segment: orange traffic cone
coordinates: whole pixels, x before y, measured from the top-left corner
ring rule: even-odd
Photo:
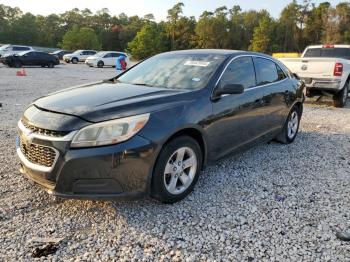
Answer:
[[[22,69],[16,72],[16,75],[19,76],[27,76],[25,69],[22,68]]]

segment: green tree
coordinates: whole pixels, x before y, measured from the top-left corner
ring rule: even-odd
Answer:
[[[169,50],[169,45],[164,26],[162,23],[158,24],[153,22],[145,25],[142,28],[137,34],[135,38],[128,44],[128,50],[131,54],[133,58],[138,59],[143,59],[156,54]]]
[[[229,48],[229,26],[227,16],[227,7],[221,7],[216,9],[214,13],[205,11],[202,14],[199,19],[195,29],[196,36],[195,41],[196,39],[196,46],[199,48]]]
[[[98,40],[97,36],[94,31],[93,29],[84,27],[79,29],[77,26],[75,26],[64,35],[63,40],[61,46],[64,49],[70,50],[83,49],[91,49],[98,50],[102,47]]]
[[[186,17],[182,16],[183,12],[182,8],[184,7],[184,4],[180,2],[175,5],[170,9],[168,11],[167,21],[165,25],[166,32],[171,41],[171,50],[180,50],[192,48],[193,36],[195,32],[196,21],[194,17]]]
[[[263,18],[260,22],[258,28],[257,26],[254,30],[253,37],[249,49],[252,51],[267,53],[271,52],[272,47],[271,45],[271,41],[273,29],[272,24],[272,20],[268,18]]]

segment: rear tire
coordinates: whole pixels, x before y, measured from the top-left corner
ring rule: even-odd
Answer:
[[[341,108],[345,106],[346,105],[349,92],[349,81],[347,81],[347,82],[342,90],[333,96],[333,103],[335,107]]]
[[[77,64],[78,63],[78,59],[76,58],[72,58],[72,60],[71,60],[73,64]]]
[[[287,120],[282,130],[282,131],[276,138],[277,141],[284,144],[289,144],[293,142],[298,134],[301,116],[301,109],[296,106],[294,106],[290,112],[288,116]]]
[[[99,68],[103,68],[104,64],[104,62],[102,61],[98,61],[97,66]]]
[[[194,139],[188,136],[180,136],[165,144],[161,151],[153,171],[153,175],[151,193],[152,197],[164,203],[174,203],[181,200],[190,194],[198,180],[202,165],[202,160],[203,158],[200,146]]]

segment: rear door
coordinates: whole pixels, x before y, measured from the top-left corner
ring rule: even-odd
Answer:
[[[267,128],[265,131],[267,133],[272,133],[275,131],[279,131],[283,125],[285,120],[288,113],[289,108],[288,104],[294,101],[294,95],[293,86],[290,81],[290,79],[277,63],[270,59],[261,57],[254,57],[253,59],[256,71],[257,84],[263,92],[262,107],[264,118],[265,123]]]
[[[237,148],[255,140],[262,135],[267,130],[264,120],[264,113],[262,101],[263,95],[262,89],[256,86],[256,79],[252,56],[245,56],[236,58],[228,65],[221,78],[216,88],[218,88],[227,84],[239,84],[243,85],[245,89],[243,94],[231,95],[222,95],[219,99],[212,101],[214,120],[208,129],[208,133],[211,151],[211,157],[215,159]]]

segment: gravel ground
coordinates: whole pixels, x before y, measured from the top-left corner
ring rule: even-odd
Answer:
[[[56,252],[41,259],[72,261],[287,261],[350,261],[350,242],[341,241],[334,236],[337,231],[350,229],[350,107],[339,109],[333,108],[328,101],[317,103],[313,100],[307,100],[299,134],[294,144],[288,146],[275,143],[263,144],[243,153],[229,156],[208,167],[202,173],[194,192],[182,202],[171,205],[164,205],[148,199],[131,202],[104,202],[54,199],[37,186],[32,186],[18,171],[18,162],[15,155],[14,141],[16,134],[16,124],[27,104],[37,97],[69,86],[112,77],[115,73],[113,69],[88,68],[84,65],[61,65],[54,69],[40,68],[26,68],[28,77],[15,77],[16,69],[0,67],[0,149],[0,261],[32,260],[33,243],[29,240],[35,237],[63,237]]]

